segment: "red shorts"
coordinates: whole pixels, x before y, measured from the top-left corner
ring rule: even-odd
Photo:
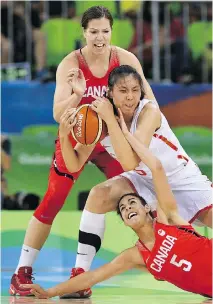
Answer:
[[[55,217],[62,207],[74,183],[82,172],[84,167],[79,171],[75,173],[70,173],[66,167],[62,155],[59,141],[57,138],[56,143],[56,147],[50,171],[49,177],[48,188],[44,197],[37,209],[35,210],[34,215],[39,221],[46,224],[51,225]],[[105,175],[108,179],[120,174],[124,171],[123,170],[120,164],[116,159],[112,158],[104,148],[98,143],[94,150],[90,156],[88,160],[95,164]],[[73,140],[73,145],[77,144]]]
[[[87,162],[90,161],[98,167],[105,175],[107,179],[111,178],[124,172],[124,171],[119,162],[111,156],[109,154],[101,145],[102,144],[97,144],[95,148],[89,157]],[[74,180],[78,180],[77,179],[83,170],[84,166],[79,171],[74,173],[70,173],[66,167],[62,154],[59,139],[57,139],[56,142],[56,147],[54,156],[55,164],[53,164],[57,167],[58,171],[66,174],[70,174],[73,176]],[[76,142],[70,138],[70,141],[74,147],[76,144]]]

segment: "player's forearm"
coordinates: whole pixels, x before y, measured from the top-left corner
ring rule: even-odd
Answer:
[[[67,293],[72,293],[78,291],[80,286],[82,290],[85,289],[89,288],[98,283],[106,280],[112,277],[130,269],[134,267],[134,263],[132,261],[130,256],[128,261],[123,258],[123,254],[121,254],[112,261],[92,271],[89,271],[79,275],[79,276],[73,278],[54,287],[47,290],[49,297],[59,296],[63,295]]]
[[[153,171],[157,170],[158,167],[160,162],[159,161],[149,150],[145,145],[144,145],[133,135],[129,132],[128,133],[124,135],[132,148],[137,154],[142,162],[153,172]]]
[[[78,156],[77,155],[75,150],[69,140],[68,135],[66,135],[60,134],[60,130],[59,133],[59,138],[61,146],[62,155],[66,166],[70,173],[73,173],[78,172],[83,165],[80,164],[80,161]]]
[[[68,107],[71,108],[76,108],[79,104],[83,96],[83,95],[81,96],[74,93],[70,96],[70,97],[65,100],[59,102],[55,102],[54,104],[53,111],[53,116],[55,120],[55,121],[59,123],[60,119],[60,118],[63,113]]]
[[[157,198],[158,203],[165,214],[169,217],[170,212],[176,210],[176,204],[174,196],[168,183],[167,177],[163,167],[159,159],[158,159],[151,153],[147,147],[146,147],[140,142],[129,132],[125,135],[132,148],[136,151],[136,152],[140,158],[143,163],[151,170],[154,187]]]
[[[118,160],[125,171],[129,171],[135,169],[138,165],[138,158],[137,156],[130,145],[126,139],[117,122],[116,119],[112,119],[111,121],[107,123],[108,131],[112,145]]]

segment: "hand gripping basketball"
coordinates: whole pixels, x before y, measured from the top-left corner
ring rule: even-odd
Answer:
[[[75,113],[76,117],[76,123],[72,129],[71,131],[73,136],[76,141],[82,144],[87,146],[95,144],[102,140],[107,134],[107,128],[105,123],[96,112],[92,110],[91,105],[87,104],[81,106],[77,109]]]

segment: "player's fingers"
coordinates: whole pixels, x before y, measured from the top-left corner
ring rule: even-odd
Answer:
[[[99,100],[94,100],[92,103],[93,106],[98,107],[98,105],[102,104],[101,103],[101,101]]]
[[[91,95],[94,99],[99,101],[103,101],[103,98],[99,96],[93,95]]]
[[[76,116],[71,124],[70,122],[70,128],[72,128],[76,125],[77,121],[77,120]]]
[[[80,69],[78,69],[78,77],[81,79],[85,78],[84,77],[83,71]]]
[[[67,75],[74,74],[74,73],[78,74],[80,69],[78,68],[73,68],[69,70],[67,74]]]
[[[97,106],[95,106],[92,102],[91,106],[92,110],[95,110],[93,111],[97,112]]]
[[[23,288],[28,288],[26,289],[32,288],[37,284],[21,284],[19,285]]]
[[[76,115],[76,108],[69,108],[67,112],[69,115],[69,116],[72,115]]]

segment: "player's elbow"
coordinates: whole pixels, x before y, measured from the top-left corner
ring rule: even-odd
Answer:
[[[79,171],[81,171],[79,170],[83,167],[76,163],[71,165],[70,164],[66,164],[66,166],[69,172],[71,173],[75,173]]]
[[[133,162],[128,161],[128,162],[121,164],[124,171],[127,171],[125,172],[135,170],[135,168],[137,168],[139,164],[137,161],[131,161]]]
[[[155,158],[154,162],[153,160],[152,171],[157,172],[162,172],[164,170],[163,167],[163,166],[160,160],[156,158]]]
[[[53,116],[54,120],[58,123],[60,122],[60,113],[58,112],[56,107],[54,107],[53,110]]]

